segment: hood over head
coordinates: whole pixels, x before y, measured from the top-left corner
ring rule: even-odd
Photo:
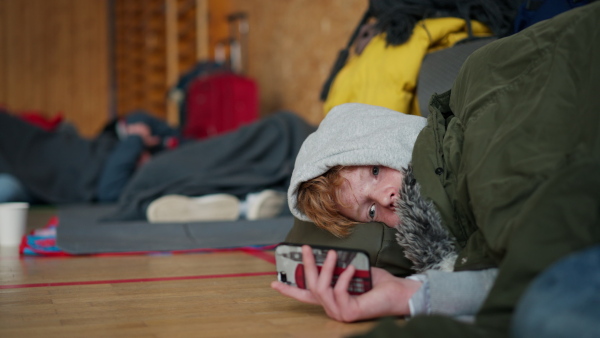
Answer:
[[[323,120],[316,131],[305,140],[297,156],[288,193],[289,208],[294,216],[305,221],[311,220],[297,208],[297,190],[300,184],[323,174],[336,165],[352,166],[367,165],[378,165],[400,170],[408,166],[412,157],[412,152],[417,136],[427,123],[424,117],[404,114],[382,107],[357,103],[346,103],[333,108]]]

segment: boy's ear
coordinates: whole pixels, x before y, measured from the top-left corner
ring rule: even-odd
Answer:
[[[385,224],[376,222],[368,223],[361,223],[355,226],[353,231],[347,238],[338,238],[327,231],[318,227],[313,223],[300,220],[295,218],[293,227],[285,238],[285,242],[301,244],[329,246],[364,250],[369,254],[371,266],[382,268],[399,277],[404,277],[415,273],[411,268],[412,264],[404,255],[403,249],[399,246],[395,238],[397,231],[396,229],[387,227]]]

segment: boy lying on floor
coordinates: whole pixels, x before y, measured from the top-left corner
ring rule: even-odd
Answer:
[[[328,315],[337,320],[350,321],[386,316],[426,314],[444,314],[449,316],[417,316],[401,328],[389,323],[375,329],[373,335],[393,333],[400,337],[502,337],[508,335],[514,310],[531,281],[559,259],[600,242],[600,169],[600,97],[596,92],[600,85],[600,74],[597,20],[600,15],[600,2],[566,13],[484,47],[473,54],[464,65],[451,91],[431,98],[429,120],[401,114],[383,108],[358,104],[347,104],[335,107],[303,145],[297,159],[288,196],[290,208],[297,218],[310,221],[338,236],[344,236],[358,223],[373,221],[382,222],[398,230],[398,239],[417,274],[406,280],[373,268],[373,290],[359,296],[351,296],[346,292],[352,269],[343,275],[335,288],[330,287],[334,253],[329,258],[319,276],[306,248],[305,261],[308,291],[273,282],[272,287],[283,294],[302,301],[323,306]],[[571,332],[589,332],[598,313],[597,307],[579,318],[579,325],[564,325]],[[566,290],[582,303],[591,301],[576,288]],[[474,323],[457,321],[450,317],[475,314]],[[562,306],[555,304],[556,317],[561,317]],[[558,332],[539,330],[540,335]]]

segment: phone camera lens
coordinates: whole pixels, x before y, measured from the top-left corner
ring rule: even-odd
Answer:
[[[287,274],[284,272],[279,272],[279,281],[283,283],[287,283]]]

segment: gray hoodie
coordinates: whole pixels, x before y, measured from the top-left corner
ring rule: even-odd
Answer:
[[[403,114],[383,107],[356,103],[348,103],[334,107],[323,120],[316,131],[310,135],[304,142],[297,157],[288,192],[288,201],[291,212],[296,217],[305,221],[310,221],[307,216],[297,209],[297,190],[300,184],[323,174],[336,165],[380,165],[395,169],[400,171],[408,166],[411,160],[413,147],[419,132],[428,124],[424,117]]]

